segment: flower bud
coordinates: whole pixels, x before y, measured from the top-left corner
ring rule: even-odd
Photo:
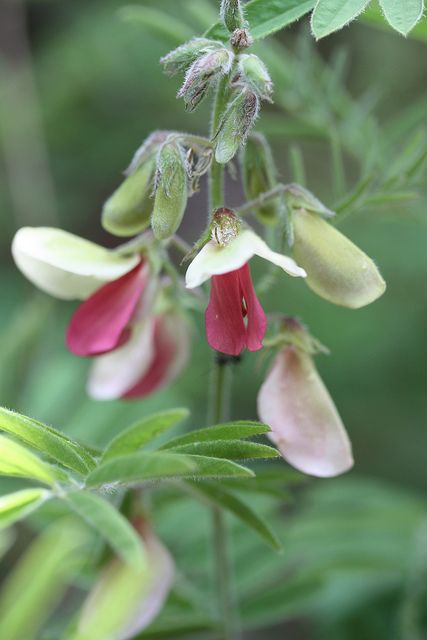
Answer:
[[[153,206],[151,195],[153,188],[156,163],[156,155],[160,146],[171,133],[165,131],[154,131],[138,149],[134,155],[130,165],[125,172],[126,178],[104,205],[102,215],[102,226],[109,232],[118,236],[131,236],[141,232],[149,225],[151,213]]]
[[[255,93],[244,90],[230,104],[224,116],[217,134],[216,139],[215,158],[218,163],[225,164],[232,160],[242,143],[245,143],[247,137],[259,113],[259,99]]]
[[[244,148],[243,148],[241,161],[243,182],[246,196],[249,201],[257,198],[262,194],[273,188],[277,181],[277,173],[270,147],[267,141],[263,135],[257,133],[250,135]],[[269,224],[274,224],[278,219],[280,215],[281,200],[278,198],[274,200],[270,200],[254,209],[256,214],[262,223]]]
[[[104,205],[102,213],[102,225],[105,230],[117,236],[131,236],[141,232],[149,225],[153,203],[150,197],[152,191],[156,164],[154,154],[124,180]]]
[[[297,261],[307,272],[306,282],[313,291],[327,300],[335,304],[356,309],[369,304],[381,296],[386,289],[386,285],[374,262],[362,251],[334,227],[317,214],[301,209],[293,212],[292,221],[294,237],[293,256]]]
[[[203,38],[194,38],[170,52],[159,61],[163,66],[166,74],[169,76],[173,76],[184,70],[190,65],[199,57],[201,53],[206,52],[213,48],[217,48],[222,45],[216,41]]]
[[[230,72],[233,56],[232,52],[222,46],[211,50],[195,60],[188,70],[186,76],[184,83],[178,93],[178,97],[183,97],[187,111],[192,111],[199,105],[208,90],[216,81],[219,76]]]
[[[272,102],[273,84],[271,78],[265,65],[260,59],[259,57],[253,54],[243,54],[240,59],[239,69],[241,76],[239,82],[243,83],[247,86],[262,99]]]
[[[157,163],[156,186],[153,211],[151,221],[153,232],[156,238],[160,240],[166,239],[173,235],[180,225],[185,211],[188,196],[187,173],[187,167],[185,157],[182,149],[177,143],[172,141],[164,144],[160,150]]]
[[[335,213],[329,209],[317,198],[308,190],[297,184],[288,185],[284,194],[284,198],[288,209],[291,212],[295,210],[303,209],[308,212],[317,213],[323,217],[328,218],[334,217]]]
[[[221,18],[226,27],[231,34],[237,29],[244,28],[246,23],[245,22],[243,10],[241,0],[222,0],[221,7]]]
[[[233,212],[226,208],[221,208],[216,210],[213,215],[212,238],[220,247],[226,247],[231,241],[237,237],[241,229],[241,222]]]
[[[338,475],[350,469],[353,464],[351,445],[341,419],[333,402],[317,371],[310,355],[294,346],[287,346],[278,353],[258,395],[258,413],[261,420],[270,426],[272,432],[267,435],[278,447],[282,455],[292,466],[305,473],[319,477],[330,477]]]

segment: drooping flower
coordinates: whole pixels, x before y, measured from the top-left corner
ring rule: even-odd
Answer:
[[[140,398],[160,389],[171,383],[183,369],[189,357],[189,335],[187,323],[184,317],[177,312],[170,311],[160,315],[145,315],[132,326],[130,339],[124,345],[107,354],[95,358],[89,376],[87,387],[88,394],[93,398],[99,400],[106,400],[122,398]]]
[[[73,315],[67,330],[66,342],[70,351],[79,356],[95,357],[89,378],[88,393],[96,399],[134,398],[142,397],[164,386],[174,379],[186,362],[189,350],[188,330],[185,319],[172,310],[154,310],[154,301],[159,289],[157,280],[151,276],[148,261],[135,254],[125,257],[61,230],[44,228],[19,230],[13,241],[12,250],[16,263],[23,273],[42,290],[62,299],[84,299]]]
[[[258,300],[253,286],[248,263],[253,256],[257,255],[280,267],[291,276],[305,277],[305,271],[299,267],[293,259],[273,251],[268,246],[256,233],[249,229],[240,230],[233,212],[222,208],[214,215],[228,218],[233,223],[227,227],[221,220],[219,230],[214,228],[214,238],[205,245],[190,264],[186,274],[186,288],[194,288],[211,278],[211,292],[210,301],[206,311],[206,326],[207,340],[211,347],[226,354],[237,355],[246,347],[252,352],[261,348],[267,325],[265,314]]]
[[[283,456],[292,466],[305,473],[319,477],[332,477],[345,472],[353,466],[353,460],[351,446],[349,439],[337,410],[328,392],[317,371],[310,355],[293,345],[288,345],[279,352],[258,394],[258,415],[272,430],[269,437],[277,446]]]
[[[118,640],[130,640],[147,628],[160,612],[172,586],[175,571],[174,562],[169,552],[145,521],[139,520],[133,524],[141,536],[145,551],[145,562],[142,568],[133,567],[118,558],[113,559],[106,567],[85,602],[78,625],[78,637],[82,640],[93,640],[93,638],[114,638]]]

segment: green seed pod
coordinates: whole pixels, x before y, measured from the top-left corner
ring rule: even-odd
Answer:
[[[155,171],[155,156],[153,155],[146,160],[132,173],[125,179],[104,205],[102,213],[102,225],[105,230],[117,236],[132,236],[141,232],[149,225],[153,204],[151,197]]]
[[[237,29],[245,28],[246,23],[245,22],[243,10],[241,0],[222,0],[221,7],[221,18],[226,27],[231,34]]]
[[[257,117],[259,110],[259,99],[255,93],[244,90],[237,96],[229,106],[224,116],[217,134],[216,139],[215,158],[218,163],[225,164],[232,160],[239,148],[241,144],[244,144]]]
[[[368,305],[382,295],[386,289],[386,285],[374,262],[362,251],[334,227],[319,215],[302,210],[294,210],[292,219],[294,235],[293,256],[300,266],[304,268],[308,274],[306,280],[309,287],[320,296],[335,304],[355,309]]]
[[[253,200],[274,187],[277,182],[277,172],[269,144],[262,134],[257,133],[250,135],[245,146],[242,151],[241,161],[242,175],[245,193],[248,200]],[[278,220],[280,216],[281,201],[278,197],[277,199],[268,201],[254,210],[260,221],[265,224],[275,224]]]
[[[221,43],[204,38],[194,38],[175,49],[162,58],[159,62],[163,65],[165,73],[169,76],[173,76],[184,70],[190,65],[203,53],[221,46]]]
[[[188,197],[187,170],[185,156],[179,145],[174,142],[166,142],[160,150],[157,163],[156,186],[153,211],[151,221],[153,232],[157,239],[162,240],[169,238],[174,234],[180,225],[185,211]]]
[[[245,54],[240,57],[239,69],[241,76],[240,82],[244,83],[247,86],[262,99],[272,102],[273,85],[271,78],[265,65],[260,59],[259,57],[253,54]]]

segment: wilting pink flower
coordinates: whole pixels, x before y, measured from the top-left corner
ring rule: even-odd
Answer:
[[[206,327],[207,339],[210,346],[220,352],[232,355],[238,355],[246,347],[251,351],[256,351],[262,348],[262,343],[267,327],[267,319],[255,292],[248,263],[236,270],[225,274],[212,277],[210,300],[206,312]]]
[[[138,521],[133,524],[141,536],[144,548],[144,566],[140,568],[131,566],[116,558],[107,565],[84,604],[78,627],[79,638],[114,638],[118,640],[129,640],[135,637],[150,625],[161,611],[172,586],[175,571],[174,562],[169,552],[146,522]]]
[[[102,400],[122,398],[140,398],[160,389],[172,382],[185,366],[189,356],[189,334],[187,320],[177,312],[170,311],[161,315],[153,316],[145,314],[132,325],[130,339],[124,344],[113,351],[95,358],[89,376],[87,388],[89,395],[95,399]]]
[[[353,466],[353,460],[350,441],[336,408],[316,369],[311,356],[293,346],[287,346],[277,355],[270,371],[259,392],[258,399],[258,412],[260,419],[271,427],[270,439],[276,444],[284,458],[293,466],[305,473],[320,477],[332,477],[345,472]]]
[[[186,287],[191,288],[199,286],[208,279],[212,278],[210,301],[206,313],[206,326],[207,340],[211,347],[226,354],[237,355],[246,347],[252,352],[261,348],[267,324],[264,312],[257,298],[252,282],[248,262],[255,254],[280,267],[291,276],[305,277],[306,273],[291,258],[272,251],[262,239],[249,229],[243,229],[223,246],[213,240],[207,243],[192,261],[186,273]]]

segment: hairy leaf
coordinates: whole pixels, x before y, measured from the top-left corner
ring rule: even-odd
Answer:
[[[370,0],[318,0],[311,18],[311,25],[314,36],[318,39],[322,38],[340,29],[349,23],[359,15],[367,6]]]
[[[267,433],[271,429],[266,425],[258,422],[250,421],[237,421],[217,425],[202,429],[195,430],[177,437],[164,444],[160,449],[165,449],[174,448],[186,444],[222,440],[234,440],[238,438],[246,438]]]
[[[380,5],[389,24],[396,30],[406,36],[422,17],[423,13],[424,4],[423,0],[380,0]]]
[[[133,452],[140,448],[187,417],[190,412],[186,409],[175,409],[150,416],[139,421],[132,425],[113,439],[107,447],[103,455],[103,461],[108,459]]]
[[[61,471],[43,461],[23,446],[9,439],[4,436],[0,436],[0,475],[30,478],[34,479],[49,485],[53,485],[58,480],[66,480],[67,476]]]
[[[13,435],[56,461],[77,472],[85,475],[95,464],[93,459],[89,452],[81,445],[73,441],[60,432],[37,421],[4,408],[0,407],[0,429]]]
[[[143,547],[142,542],[136,531],[128,521],[111,504],[101,497],[93,493],[82,491],[70,493],[66,496],[66,500],[74,511],[99,533],[111,546],[123,560],[133,566],[142,566],[144,557]]]
[[[22,490],[9,494],[0,497],[0,529],[3,529],[24,518],[29,515],[45,502],[52,494],[47,490],[39,488],[31,488]]]
[[[172,450],[180,453],[189,454],[194,454],[217,457],[217,458],[240,459],[274,458],[280,455],[276,449],[270,446],[257,443],[237,440],[216,440],[204,442],[196,442],[175,446]]]

